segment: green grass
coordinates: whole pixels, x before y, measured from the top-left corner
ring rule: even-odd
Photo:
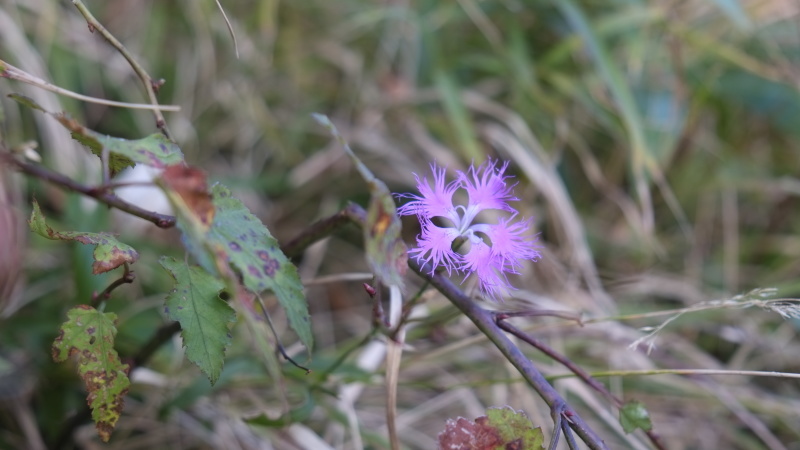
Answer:
[[[510,160],[523,216],[535,216],[545,258],[524,268],[516,296],[497,308],[567,310],[591,319],[584,327],[559,319],[521,318],[514,321],[590,372],[689,369],[799,372],[798,321],[758,308],[721,307],[686,313],[657,334],[653,352],[627,347],[670,316],[627,318],[632,315],[687,308],[768,287],[778,288],[778,297],[800,297],[799,157],[797,67],[800,43],[794,18],[768,2],[761,9],[743,9],[738,2],[663,3],[535,2],[485,0],[399,2],[266,0],[257,2],[222,2],[239,42],[240,59],[215,2],[88,2],[88,7],[156,79],[165,78],[158,100],[183,108],[165,119],[189,162],[229,185],[282,243],[352,201],[364,204],[368,191],[348,159],[310,115],[327,114],[371,171],[397,193],[414,190],[413,173],[425,173],[432,160],[458,170],[489,157]],[[274,358],[271,332],[242,309],[221,381],[214,387],[183,357],[178,339],[160,350],[135,382],[109,449],[180,445],[184,448],[215,448],[232,439],[270,442],[274,448],[299,448],[312,434],[334,448],[388,448],[384,359],[370,358],[362,339],[371,332],[371,305],[358,280],[344,276],[368,271],[358,231],[348,227],[306,252],[297,264],[307,288],[317,346],[312,365],[328,377],[308,376]],[[551,436],[550,411],[489,342],[436,291],[425,291],[400,364],[395,418],[404,448],[433,448],[447,418],[479,416],[491,405],[522,409]],[[601,378],[618,397],[643,401],[668,448],[791,448],[800,442],[796,421],[800,395],[797,380],[737,375],[634,374]],[[108,285],[88,276],[86,252],[23,232],[25,288],[0,320],[0,358],[25,357],[28,376],[40,382],[20,395],[45,442],[55,439],[65,417],[81,408],[84,392],[72,369],[49,361],[49,346],[68,308]],[[0,10],[1,59],[66,89],[96,97],[143,104],[147,98],[126,62],[88,28],[72,5],[8,0]],[[55,121],[11,102],[5,94],[22,92],[51,110],[63,110],[96,131],[136,139],[156,132],[152,114],[79,102],[1,79],[2,140],[9,148],[34,139],[47,166],[88,183],[98,167]],[[141,251],[136,283],[117,290],[107,308],[122,318],[117,348],[127,357],[166,320],[161,312],[169,281],[154,263],[159,254],[184,255],[175,232],[128,226],[132,219],[114,217],[111,227]],[[25,217],[35,196],[58,229],[96,231],[86,206],[42,182],[0,175],[20,195],[18,207]],[[643,433],[622,434],[612,405],[573,378],[553,382],[612,448],[649,448]],[[0,448],[31,445],[17,415],[0,416]],[[291,355],[303,357],[279,307],[266,299],[280,336]],[[248,425],[242,420],[262,416],[297,420],[295,427]],[[524,349],[547,376],[567,371],[531,349]],[[89,427],[74,434],[79,447],[98,439]],[[423,284],[409,274],[407,298]],[[407,219],[404,235],[412,244],[416,225]],[[343,393],[360,385],[363,390],[349,400]]]

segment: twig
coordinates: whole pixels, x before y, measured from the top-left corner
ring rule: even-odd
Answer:
[[[343,226],[349,223],[353,223],[362,226],[366,223],[366,211],[358,205],[350,202],[343,210],[327,218],[317,221],[305,230],[294,239],[281,247],[284,253],[289,257],[295,257],[300,255],[308,246],[329,235]]]
[[[581,379],[592,388],[605,396],[609,400],[613,402],[618,409],[622,406],[623,402],[608,391],[603,384],[596,380],[587,372],[575,364],[570,360],[542,342],[538,340],[499,317],[495,314],[496,324],[503,330],[513,335],[532,346],[554,360],[563,365]]]
[[[593,378],[608,377],[635,376],[662,375],[713,375],[736,376],[753,376],[762,377],[781,378],[800,379],[800,374],[796,373],[765,371],[737,370],[699,369],[645,369],[641,370],[626,370],[604,371],[593,372],[590,374]],[[550,381],[577,376],[575,373],[564,373],[566,374],[552,375],[547,377]]]
[[[444,295],[476,325],[482,333],[489,338],[506,358],[520,373],[528,383],[551,408],[551,412],[555,425],[553,440],[557,440],[562,431],[560,425],[562,419],[567,421],[570,427],[591,449],[606,449],[607,447],[602,440],[548,382],[535,366],[531,360],[527,358],[517,346],[512,343],[499,326],[494,316],[491,312],[480,307],[447,278],[439,274],[430,274],[430,269],[421,267],[412,257],[408,262],[410,268],[426,279]]]
[[[311,369],[306,368],[295,361],[289,356],[284,347],[272,322],[262,298],[258,293],[254,293],[259,304],[263,316],[275,339],[276,347],[279,353],[289,362],[295,366],[305,371],[307,375],[311,373]]]
[[[88,24],[90,32],[98,31],[113,47],[117,49],[128,62],[136,74],[141,79],[150,102],[154,105],[158,105],[158,101],[156,95],[156,89],[163,83],[162,81],[156,82],[133,57],[130,53],[91,13],[81,0],[72,0],[72,2],[84,17]],[[156,120],[156,126],[166,137],[171,138],[163,115],[159,109],[152,110]]]
[[[239,51],[237,39],[231,23],[226,14],[219,0],[216,0],[216,3],[222,15],[227,26],[229,32],[233,40],[236,58],[239,59]]]
[[[545,316],[562,318],[563,319],[575,321],[578,325],[583,326],[583,321],[580,315],[578,314],[567,311],[551,310],[527,310],[525,311],[518,311],[496,312],[495,315],[496,320],[502,320],[515,317],[543,317]]]
[[[124,263],[124,272],[122,276],[113,282],[102,292],[98,294],[95,293],[92,297],[91,304],[94,308],[103,301],[109,299],[112,291],[123,284],[131,284],[135,279],[135,273],[131,271],[128,263]]]
[[[498,327],[517,337],[540,351],[552,359],[563,365],[593,389],[601,394],[614,404],[616,408],[620,409],[624,406],[624,402],[615,396],[601,383],[594,378],[586,371],[575,364],[565,356],[557,352],[553,349],[530,335],[522,331],[495,314],[496,323]],[[665,449],[658,435],[651,430],[645,430],[645,432],[655,447],[659,449]]]
[[[86,102],[110,106],[132,109],[159,110],[164,111],[180,111],[180,106],[174,105],[145,104],[121,102],[93,97],[88,96],[68,90],[52,84],[40,78],[26,72],[0,59],[0,77],[14,80],[26,83],[54,93]]]
[[[60,173],[52,171],[40,165],[28,163],[18,159],[8,152],[0,151],[0,160],[26,174],[57,185],[66,189],[84,194],[112,207],[149,221],[161,228],[170,228],[175,226],[176,221],[175,217],[146,210],[128,202],[115,195],[96,188],[83,185],[71,179]]]

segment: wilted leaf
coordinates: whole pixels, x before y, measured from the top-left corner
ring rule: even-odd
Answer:
[[[173,203],[182,202],[179,209],[185,209],[189,219],[195,222],[198,227],[203,230],[208,230],[213,222],[215,211],[211,195],[208,189],[205,173],[198,169],[183,165],[174,165],[166,168],[161,177],[170,196],[173,191],[179,198],[173,198]]]
[[[474,422],[464,418],[448,419],[444,430],[438,435],[439,449],[468,450],[511,449],[528,450],[542,450],[544,438],[540,427],[534,428],[528,418],[523,412],[504,407],[505,408],[489,408],[486,416],[477,417]]]
[[[629,401],[620,410],[620,423],[626,433],[630,433],[634,431],[638,428],[649,432],[652,428],[652,423],[648,412],[640,401]]]
[[[181,334],[186,351],[187,358],[199,367],[207,376],[212,384],[216,383],[223,367],[225,351],[231,340],[229,330],[236,318],[235,312],[226,302],[219,298],[219,292],[225,287],[221,281],[199,267],[180,262],[173,258],[163,257],[158,261],[172,276],[176,282],[175,288],[167,296],[165,307],[169,318],[180,323],[182,330]]]
[[[88,245],[96,245],[93,255],[95,261],[92,266],[93,273],[98,274],[110,271],[126,263],[134,263],[140,255],[131,247],[118,241],[113,235],[106,233],[77,232],[73,231],[65,232],[57,232],[47,225],[37,202],[34,199],[32,213],[29,222],[31,230],[44,237],[52,240],[75,241]]]
[[[69,117],[64,113],[54,113],[46,110],[30,98],[19,94],[10,94],[9,97],[23,105],[50,115],[60,122],[66,129],[70,131],[73,138],[88,148],[100,158],[105,148],[109,153],[109,167],[112,176],[125,169],[138,163],[158,168],[162,168],[181,163],[185,160],[179,146],[160,133],[156,133],[141,139],[129,140],[110,136],[99,133],[87,128],[76,120]]]
[[[77,355],[77,365],[78,373],[84,381],[88,392],[87,402],[92,410],[92,417],[99,435],[104,442],[108,441],[115,425],[119,418],[123,407],[124,396],[127,392],[130,384],[127,374],[128,366],[122,364],[114,347],[116,315],[112,313],[102,313],[87,305],[81,305],[68,311],[68,321],[63,324],[52,346],[52,357],[57,362],[63,362],[69,357]]]
[[[160,133],[156,133],[138,140],[129,140],[101,134],[87,128],[64,113],[53,115],[62,125],[70,131],[73,138],[88,148],[97,156],[102,156],[103,149],[107,149],[109,153],[109,166],[112,176],[122,170],[135,164],[139,163],[158,168],[162,168],[184,162],[183,154],[178,146]]]
[[[367,212],[367,219],[364,231],[365,248],[368,261],[373,272],[386,285],[392,285],[403,286],[403,277],[407,269],[407,249],[401,238],[401,221],[397,215],[395,203],[390,191],[383,182],[374,176],[355,154],[330,120],[326,116],[318,114],[312,115],[321,125],[326,127],[340,143],[367,184],[370,192],[370,200]]]

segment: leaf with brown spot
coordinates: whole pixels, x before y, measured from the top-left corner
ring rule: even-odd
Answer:
[[[511,449],[542,450],[544,438],[540,427],[534,428],[526,415],[520,411],[515,411],[507,406],[502,408],[488,408],[486,416],[481,416],[472,421],[461,417],[455,420],[448,419],[445,428],[438,436],[439,449],[458,450],[478,450]]]
[[[52,346],[53,359],[57,362],[62,362],[72,356],[77,356],[77,372],[84,381],[88,393],[87,402],[92,411],[92,417],[102,441],[107,442],[121,414],[124,398],[130,385],[127,373],[129,366],[122,364],[114,347],[114,340],[116,333],[116,315],[112,313],[102,313],[87,305],[80,305],[68,311],[68,321],[63,324]]]
[[[216,209],[216,215],[210,229],[205,233],[194,232],[188,229],[184,230],[180,214],[178,223],[184,233],[184,243],[190,253],[197,259],[201,266],[211,273],[222,273],[224,266],[233,266],[241,275],[243,284],[252,292],[259,293],[267,289],[272,290],[285,310],[291,327],[297,334],[301,341],[310,351],[313,346],[313,337],[307,303],[296,267],[281,251],[277,241],[259,219],[251,213],[241,201],[233,197],[229,189],[219,183],[212,187],[213,202]]]
[[[140,139],[130,140],[101,134],[85,127],[75,120],[62,113],[53,115],[62,125],[70,131],[73,138],[88,148],[97,156],[101,158],[104,148],[109,154],[109,166],[112,176],[124,169],[138,164],[142,164],[157,168],[161,168],[182,163],[184,159],[182,152],[176,144],[160,133],[155,133]]]
[[[207,184],[205,173],[198,169],[181,164],[167,167],[161,176],[161,181],[165,191],[171,202],[182,214],[184,218],[192,222],[192,226],[198,227],[199,230],[206,231],[211,227],[215,214],[215,208]]]
[[[88,245],[96,245],[93,254],[94,262],[91,268],[94,274],[104,273],[114,269],[126,263],[132,264],[138,259],[139,255],[132,247],[117,240],[113,235],[106,233],[76,232],[78,231],[57,232],[47,225],[38,203],[34,199],[31,217],[28,222],[31,230],[43,237],[53,240],[75,241]]]
[[[96,155],[101,158],[104,150],[108,150],[109,158],[109,169],[112,176],[123,170],[136,164],[143,164],[158,168],[162,168],[184,162],[184,157],[178,145],[159,132],[140,139],[131,140],[110,136],[93,131],[64,113],[55,113],[47,111],[30,98],[17,94],[12,94],[8,96],[25,106],[45,113],[53,117],[70,132],[72,137],[86,147]]]

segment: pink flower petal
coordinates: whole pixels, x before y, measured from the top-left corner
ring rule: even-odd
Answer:
[[[509,282],[504,272],[505,268],[502,260],[494,255],[491,248],[475,235],[470,238],[471,246],[469,252],[463,256],[463,261],[462,270],[473,273],[477,276],[480,291],[488,298],[495,301],[501,301],[510,291],[514,289]]]
[[[500,259],[502,265],[510,272],[516,272],[522,260],[538,260],[542,255],[536,250],[537,246],[534,240],[524,236],[530,227],[531,219],[511,223],[515,216],[508,218],[500,218],[497,224],[478,224],[471,227],[473,231],[485,233],[491,242],[492,256]]]
[[[398,209],[398,214],[403,215],[416,215],[426,219],[430,219],[437,216],[446,217],[454,221],[458,220],[459,216],[457,211],[453,204],[452,198],[454,193],[459,187],[459,183],[456,181],[449,183],[445,183],[445,169],[437,167],[435,163],[431,165],[433,174],[433,184],[432,187],[427,177],[421,179],[415,174],[417,185],[420,195],[407,194],[400,196],[414,199]]]
[[[452,244],[455,239],[459,237],[458,231],[452,228],[445,228],[439,227],[426,219],[422,224],[422,232],[417,238],[418,247],[409,251],[409,253],[414,254],[421,264],[431,263],[431,274],[437,267],[444,266],[450,274],[453,269],[458,270],[461,263],[461,255],[452,250]]]
[[[505,162],[498,170],[495,162],[488,159],[485,163],[476,168],[472,165],[467,175],[459,171],[459,180],[469,196],[468,210],[475,210],[475,213],[487,209],[495,209],[516,212],[513,208],[508,205],[508,201],[519,201],[513,194],[513,188],[515,184],[509,186],[505,180],[511,177],[503,176],[509,162]]]

